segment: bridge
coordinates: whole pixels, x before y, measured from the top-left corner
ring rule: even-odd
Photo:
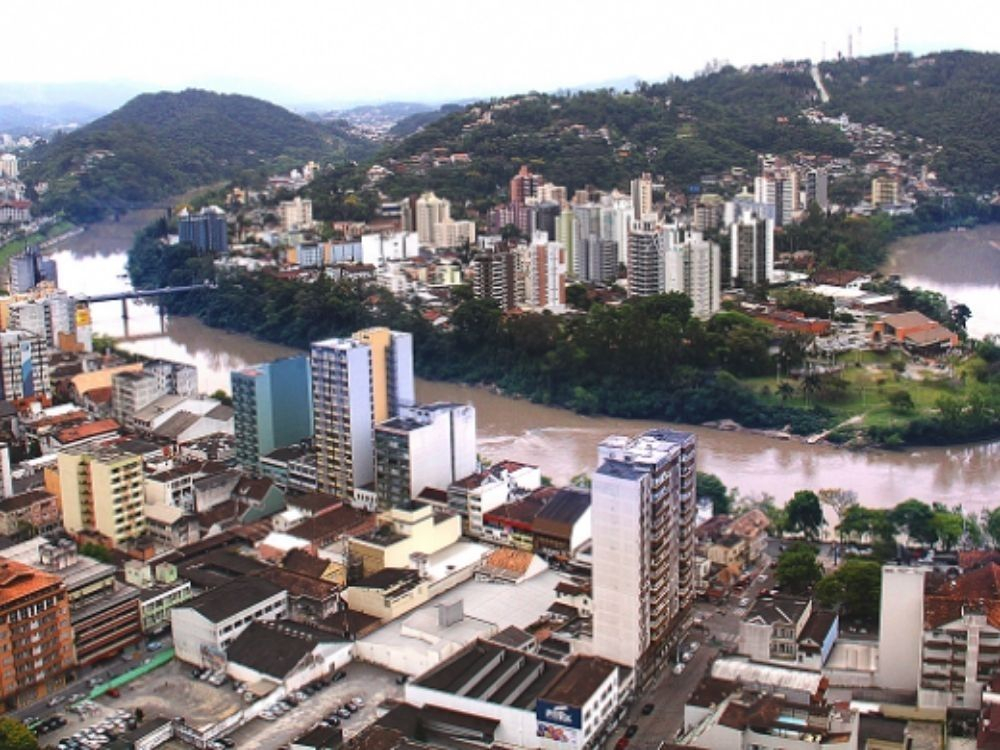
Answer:
[[[77,295],[75,298],[78,303],[88,304],[120,300],[122,304],[122,315],[123,319],[128,319],[127,301],[131,299],[138,299],[162,296],[200,290],[217,290],[217,284],[206,281],[201,284],[193,285],[164,287],[153,289],[128,290],[120,292],[91,295]]]

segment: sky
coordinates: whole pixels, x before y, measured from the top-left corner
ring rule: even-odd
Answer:
[[[591,0],[366,0],[49,0],[42,13],[20,23],[5,14],[4,58],[23,64],[4,68],[10,84],[110,84],[139,91],[196,87],[255,95],[297,108],[388,101],[436,102],[592,85],[633,77],[654,82],[676,74],[687,78],[714,59],[740,65],[836,55],[847,51],[848,35],[853,34],[855,55],[891,52],[895,27],[899,29],[900,48],[920,54],[944,49],[999,50],[1000,4],[996,0],[933,2],[914,0],[741,1]]]

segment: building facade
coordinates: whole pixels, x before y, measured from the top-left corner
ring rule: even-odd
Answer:
[[[0,378],[2,378],[2,392],[0,398],[7,401],[38,395],[51,395],[52,389],[49,376],[48,345],[43,337],[25,331],[9,330],[0,333]]]
[[[178,233],[180,242],[189,243],[200,252],[223,253],[228,252],[227,220],[225,212],[217,206],[208,206],[203,208],[196,214],[192,214],[185,209],[181,210],[178,215]]]
[[[312,410],[309,360],[305,355],[281,359],[233,371],[231,377],[237,462],[245,468],[259,471],[261,456],[269,454],[278,448],[286,447],[312,436]]]
[[[774,230],[775,222],[757,217],[749,213],[744,213],[730,228],[730,238],[731,282],[735,285],[744,287],[766,283],[773,280],[774,272]]]
[[[596,655],[645,672],[660,655],[679,616],[694,597],[694,562],[696,502],[695,493],[696,436],[667,429],[653,429],[634,438],[612,436],[599,445],[599,466],[592,478],[594,645]]]
[[[64,527],[71,532],[92,531],[102,535],[116,547],[140,536],[146,532],[144,476],[143,462],[140,456],[108,447],[83,446],[60,453],[58,459],[59,478],[62,500]]]

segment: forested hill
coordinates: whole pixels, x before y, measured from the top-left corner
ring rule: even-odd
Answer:
[[[901,54],[895,61],[892,54],[823,64],[821,68],[831,100],[827,108],[835,113],[844,111],[854,120],[875,123],[925,138],[943,147],[933,164],[942,180],[955,187],[991,191],[1000,186],[1000,54],[957,51],[930,54],[919,58]]]
[[[600,188],[621,187],[643,170],[661,174],[677,189],[698,183],[703,175],[718,173],[734,165],[756,170],[758,152],[785,153],[799,150],[843,156],[851,153],[851,145],[837,128],[810,125],[801,112],[808,107],[820,107],[830,117],[846,112],[854,121],[870,122],[923,137],[943,146],[933,163],[946,183],[960,189],[991,189],[1000,184],[1000,113],[996,96],[1000,81],[1000,54],[936,53],[917,59],[908,56],[868,58],[822,65],[833,101],[821,105],[807,60],[738,70],[730,66],[689,79],[637,85],[634,91],[599,90],[563,95],[532,94],[478,103],[429,124],[379,156],[383,159],[405,159],[439,148],[472,156],[470,166],[448,169],[413,170],[388,182],[384,187],[397,195],[432,188],[453,199],[488,202],[501,193],[518,166],[527,163],[553,182],[575,188],[590,184]]]
[[[698,182],[702,175],[717,173],[734,165],[755,169],[757,152],[783,152],[800,149],[843,155],[850,154],[850,143],[836,128],[811,126],[799,113],[816,101],[817,93],[806,62],[757,67],[745,73],[730,67],[689,80],[674,79],[657,85],[640,83],[634,91],[594,90],[565,95],[531,94],[476,104],[438,120],[395,145],[381,157],[402,159],[438,148],[470,154],[473,163],[466,169],[440,170],[395,179],[386,187],[401,194],[428,185],[454,199],[485,199],[505,185],[519,164],[530,164],[548,179],[574,188],[589,184],[602,188],[627,185],[628,180],[644,170],[664,174],[680,188]]]
[[[316,124],[266,101],[239,95],[226,95],[200,90],[188,90],[178,93],[164,92],[140,95],[113,112],[68,135],[57,137],[34,153],[35,160],[24,172],[29,182],[48,181],[50,190],[40,199],[44,210],[63,210],[74,221],[94,221],[112,211],[145,204],[192,187],[238,176],[242,171],[292,167],[310,159],[319,161],[366,157],[370,152],[370,144],[331,125]]]

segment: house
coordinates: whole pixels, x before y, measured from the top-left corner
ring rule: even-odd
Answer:
[[[555,494],[540,510],[535,516],[532,522],[533,545],[535,552],[543,556],[568,558],[586,542],[591,539],[591,506],[589,490],[571,487],[558,490]]]
[[[0,499],[0,536],[14,536],[24,531],[32,535],[46,533],[58,528],[62,520],[59,504],[55,495],[43,489],[35,489]]]
[[[821,670],[829,656],[838,635],[839,620],[836,613],[814,610],[811,599],[787,597],[759,598],[740,623],[738,651],[757,662],[795,665],[803,669]]]
[[[391,568],[387,567],[352,584],[344,592],[344,597],[351,609],[386,621],[394,619],[424,603],[429,599],[428,582],[420,576],[418,571],[406,568]]]

